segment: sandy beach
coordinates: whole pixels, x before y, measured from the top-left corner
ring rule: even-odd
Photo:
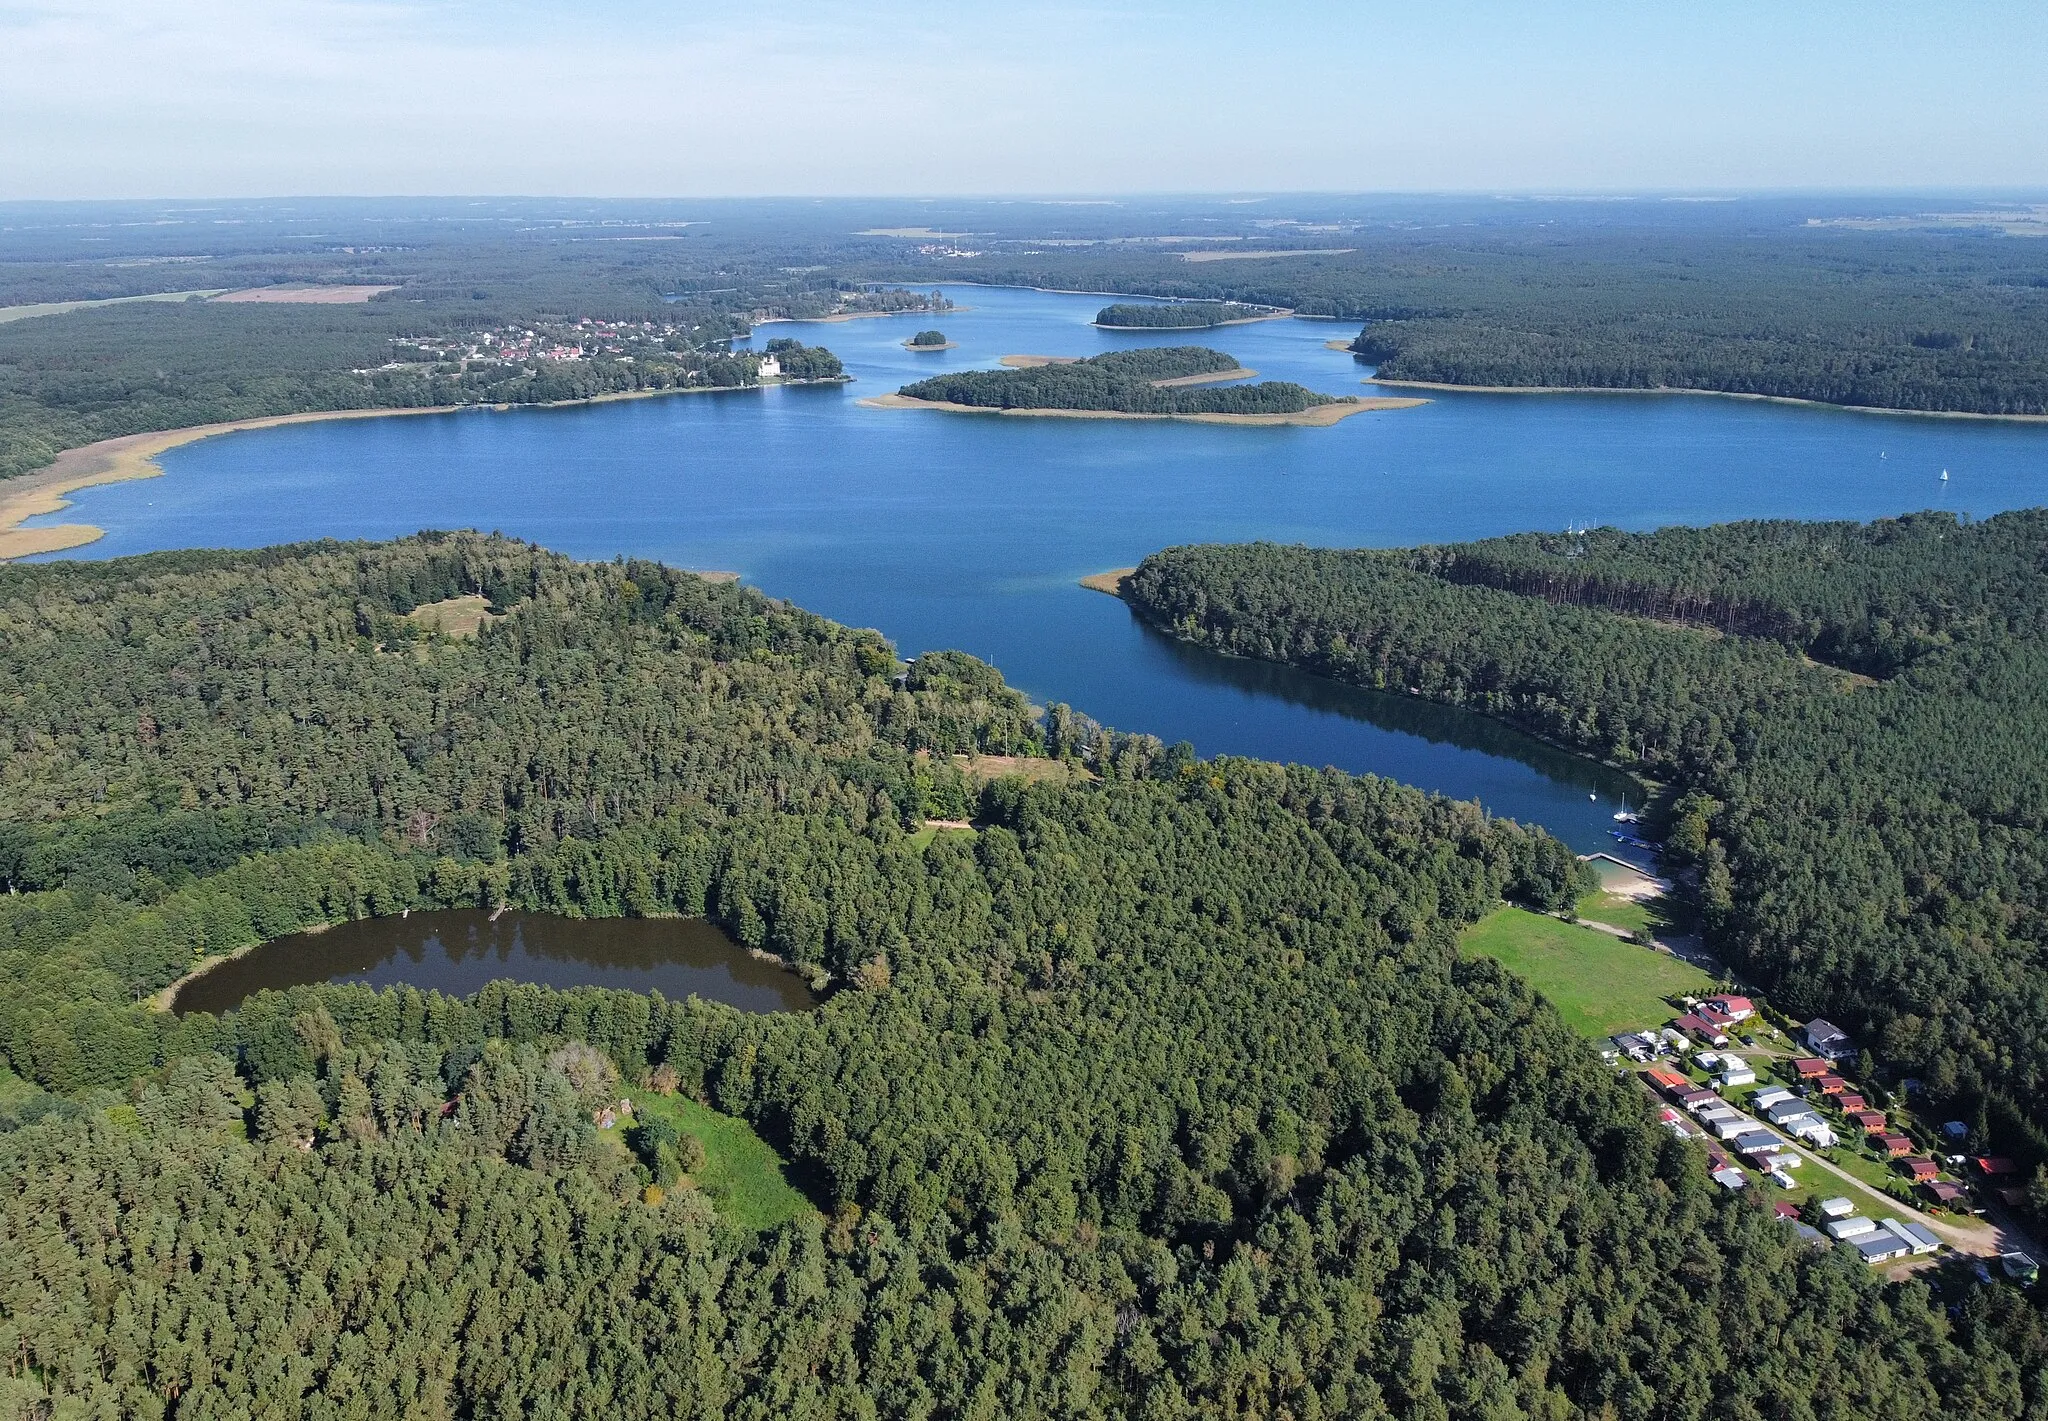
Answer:
[[[82,546],[103,537],[105,531],[90,524],[67,524],[25,529],[19,525],[31,518],[58,512],[71,505],[67,493],[92,486],[155,477],[163,473],[155,457],[177,447],[220,434],[319,421],[455,413],[468,410],[550,409],[675,395],[740,393],[767,387],[755,386],[699,386],[611,392],[579,400],[513,405],[507,404],[312,411],[123,436],[62,452],[50,466],[11,480],[0,481],[0,562]],[[849,377],[824,381],[771,382],[794,384],[848,383]]]
[[[1325,348],[1333,351],[1346,352],[1351,350],[1353,341],[1344,339],[1333,339],[1325,342]]]
[[[1000,356],[998,364],[1010,368],[1023,369],[1038,368],[1049,365],[1078,363],[1082,357],[1021,354]]]
[[[1079,579],[1079,586],[1114,596],[1121,596],[1124,582],[1138,570],[1134,567],[1125,567],[1088,575]]]
[[[1653,396],[1700,396],[1784,404],[1886,416],[2035,423],[2048,422],[2048,414],[2001,414],[1955,411],[1934,411],[1838,404],[1804,398],[1677,387],[1568,387],[1546,386],[1485,386],[1385,379],[1375,376],[1360,382],[1384,387],[1459,393],[1524,395],[1587,394]]]
[[[1239,367],[1228,370],[1211,372],[1202,372],[1185,376],[1156,380],[1149,383],[1155,388],[1174,388],[1235,381],[1256,378],[1258,372],[1254,369]]]
[[[1283,426],[1326,427],[1356,414],[1417,406],[1429,401],[1412,398],[1350,398],[1289,414],[1166,413],[1049,409],[1002,409],[917,399],[897,394],[861,398],[859,405],[879,409],[920,409],[995,416],[1158,421],[1171,420],[1242,426]]]
[[[900,343],[904,349],[916,352],[934,352],[950,350],[958,348],[958,342],[947,341],[939,344],[917,344],[910,340],[906,340]]]

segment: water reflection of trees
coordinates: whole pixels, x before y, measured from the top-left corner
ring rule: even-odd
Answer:
[[[1311,711],[1339,715],[1390,732],[1520,763],[1552,782],[1617,800],[1642,798],[1642,786],[1626,773],[1559,749],[1490,717],[1418,698],[1352,687],[1286,665],[1226,655],[1171,638],[1132,613],[1132,619],[1151,651],[1170,660],[1177,672],[1194,682],[1225,687],[1278,700]]]

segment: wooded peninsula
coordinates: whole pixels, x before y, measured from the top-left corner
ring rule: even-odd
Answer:
[[[1660,825],[1667,858],[1693,875],[1708,946],[1796,1013],[1825,1016],[1868,1045],[1873,1070],[1899,1091],[1909,1077],[1942,1117],[1975,1123],[2029,1171],[2048,1160],[2048,913],[2048,864],[2040,853],[2048,812],[2048,510],[2025,510],[1970,523],[1936,512],[1869,524],[1760,522],[1632,535],[1609,529],[1383,552],[1256,545],[1176,548],[1147,559],[1123,585],[1124,595],[1156,626],[1215,649],[1294,664],[1345,681],[1477,709],[1674,787]]]
[[[297,1410],[387,1415],[533,1411],[603,1417],[1654,1415],[1689,1397],[1702,1417],[1831,1412],[1840,1401],[1990,1421],[2039,1405],[2048,1331],[2017,1290],[1973,1289],[1951,1316],[1923,1282],[1886,1283],[1845,1251],[1807,1248],[1756,1197],[1728,1193],[1544,1002],[1493,962],[1459,959],[1454,933],[1506,899],[1560,908],[1585,887],[1574,856],[1548,836],[1384,780],[1194,754],[1051,707],[1041,719],[989,666],[951,652],[900,662],[888,644],[739,587],[633,559],[586,565],[499,537],[433,534],[384,544],[324,544],[0,569],[7,775],[0,779],[0,1046],[14,1070],[0,1085],[0,1398],[15,1409],[155,1416]],[[570,914],[706,914],[745,943],[831,975],[840,989],[816,1011],[753,1015],[694,999],[497,984],[472,999],[334,985],[260,994],[225,1016],[156,1013],[136,1004],[207,953],[365,913],[508,904]],[[810,1207],[743,1224],[689,1183],[707,1142],[746,1128],[782,1152]],[[459,638],[408,615],[456,597],[485,598],[493,615]],[[956,755],[1061,762],[1069,773],[969,782]],[[1967,607],[1932,658],[1992,665]],[[1556,613],[1553,604],[1448,581],[1389,558],[1387,575]],[[628,1088],[647,1103],[626,1147],[592,1121]],[[1900,633],[1842,631],[1877,664],[1937,621],[1931,611]],[[1824,613],[1831,581],[1748,583]],[[1772,644],[1787,692],[1824,678]],[[1895,587],[1909,611],[1927,561],[1904,557]],[[915,834],[925,818],[971,819],[972,832]],[[1724,744],[1705,730],[1672,738],[1675,754]],[[1701,854],[1730,831],[1705,810]]]

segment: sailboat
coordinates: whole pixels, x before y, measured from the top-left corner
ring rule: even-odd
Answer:
[[[1940,481],[1944,483],[1949,482],[1949,472],[1945,469],[1941,471]]]

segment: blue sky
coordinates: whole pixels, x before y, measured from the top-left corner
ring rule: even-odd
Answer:
[[[1262,0],[1236,4],[782,2],[750,6],[603,0],[0,0],[0,198],[426,193],[642,195],[899,194],[1295,190],[1477,191],[2048,186],[2048,3],[1722,0],[1706,5],[1460,0],[1414,6]]]

